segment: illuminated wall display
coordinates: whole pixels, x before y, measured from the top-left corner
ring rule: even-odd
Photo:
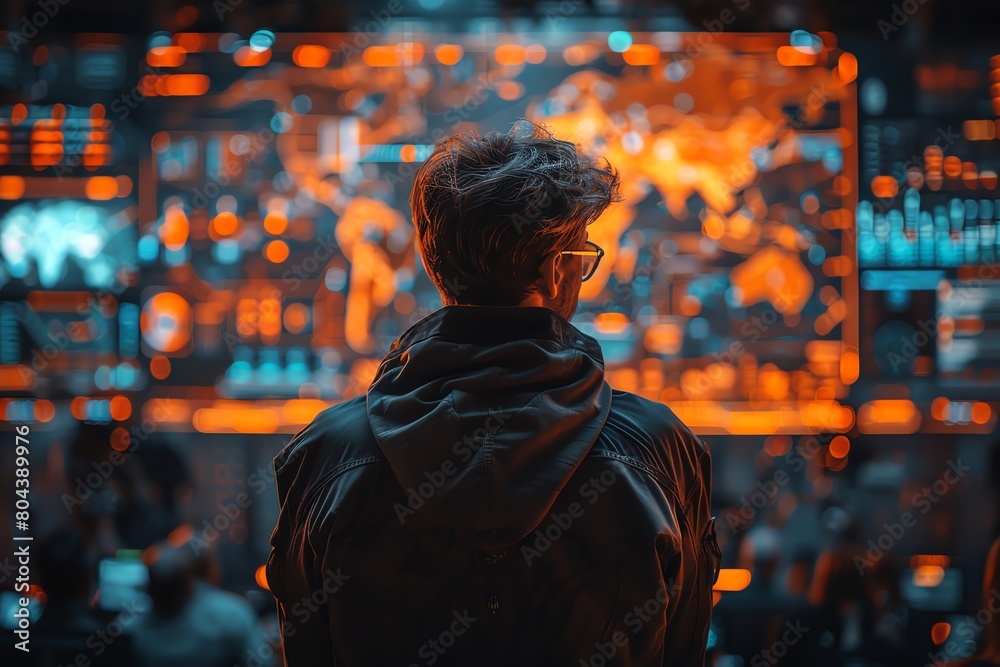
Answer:
[[[515,117],[527,117],[608,160],[621,172],[625,198],[589,229],[608,256],[582,291],[576,325],[602,342],[610,384],[668,404],[699,434],[761,435],[861,431],[906,433],[925,428],[932,418],[908,418],[908,406],[851,395],[860,377],[895,375],[887,351],[876,364],[862,340],[867,299],[878,298],[905,309],[914,290],[934,291],[950,334],[908,359],[903,375],[959,374],[977,356],[973,304],[993,302],[963,288],[961,268],[996,263],[996,171],[953,156],[954,146],[929,146],[919,170],[859,172],[859,151],[886,135],[858,122],[858,62],[830,33],[754,34],[635,33],[526,34],[515,39],[451,34],[384,34],[362,48],[342,34],[279,34],[261,31],[245,39],[232,34],[156,34],[140,45],[103,45],[105,83],[91,91],[93,106],[18,104],[0,109],[0,336],[0,391],[24,393],[37,388],[32,355],[50,337],[66,341],[44,372],[73,395],[104,399],[107,392],[129,392],[134,406],[172,405],[166,430],[217,432],[295,432],[326,405],[363,393],[393,338],[441,304],[416,254],[407,203],[411,174],[441,138],[465,129],[505,129]],[[961,141],[987,142],[996,128],[970,120]],[[58,76],[71,76],[70,59],[95,55],[62,50]]]

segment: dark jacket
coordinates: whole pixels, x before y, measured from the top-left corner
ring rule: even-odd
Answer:
[[[709,449],[663,405],[610,387],[605,381],[600,345],[549,308],[447,306],[415,323],[392,344],[367,394],[321,412],[274,460],[280,509],[265,573],[278,603],[286,663],[291,666],[534,665],[644,665],[699,666],[703,663],[719,554],[709,508],[711,464]]]

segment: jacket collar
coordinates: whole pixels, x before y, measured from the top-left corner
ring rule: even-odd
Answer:
[[[415,323],[394,341],[387,354],[387,358],[397,356],[416,343],[434,337],[457,342],[479,343],[529,339],[556,341],[563,348],[577,348],[603,364],[603,353],[598,342],[578,329],[570,322],[548,307],[528,306],[507,307],[503,306],[454,305],[442,307]]]

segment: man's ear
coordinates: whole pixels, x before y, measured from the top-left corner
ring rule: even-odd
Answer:
[[[561,281],[564,269],[561,261],[563,256],[558,253],[552,253],[545,258],[539,267],[539,275],[536,281],[539,293],[544,297],[548,299],[553,299],[558,296],[559,284]]]

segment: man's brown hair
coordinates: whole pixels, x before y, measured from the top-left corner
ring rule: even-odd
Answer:
[[[464,304],[510,306],[519,304],[533,289],[539,267],[547,255],[561,250],[580,249],[567,247],[584,227],[594,222],[612,202],[621,201],[619,175],[606,161],[602,168],[591,156],[579,152],[574,144],[554,138],[545,128],[521,119],[507,133],[459,133],[440,144],[416,173],[409,202],[425,268],[441,293],[445,305]]]

